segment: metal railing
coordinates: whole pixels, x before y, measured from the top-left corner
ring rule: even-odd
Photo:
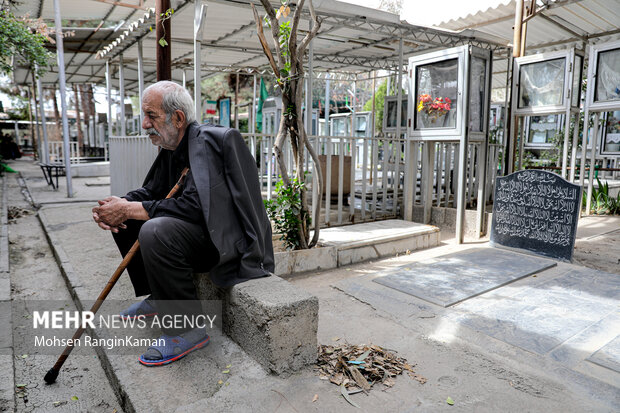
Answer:
[[[408,143],[404,137],[399,139],[389,135],[384,137],[324,136],[310,136],[309,140],[319,156],[324,179],[321,226],[332,226],[394,218],[404,216],[404,202],[405,182],[412,182],[413,205],[422,205],[421,187],[422,165],[422,151],[425,144],[435,144],[435,156],[432,167],[433,181],[432,206],[455,208],[459,166],[458,143],[432,143],[418,142]],[[146,136],[136,136],[120,137],[110,137],[110,166],[112,195],[121,195],[140,186],[157,153],[157,149]],[[470,143],[467,153],[466,203],[470,208],[477,203],[479,182],[486,182],[486,201],[490,202],[501,156],[501,145],[490,144],[487,160],[486,176],[482,179],[480,172],[481,143]],[[251,134],[243,133],[246,143],[255,158],[259,180],[264,198],[269,199],[274,198],[276,185],[280,177],[273,147],[275,136],[268,134]],[[314,210],[318,201],[312,189],[315,184],[314,166],[306,149],[305,156],[306,183],[308,190],[308,203]],[[288,143],[283,149],[284,159],[291,177],[295,174],[291,148]],[[411,159],[406,158],[406,147],[412,144]],[[406,171],[412,171],[416,179],[405,179]]]

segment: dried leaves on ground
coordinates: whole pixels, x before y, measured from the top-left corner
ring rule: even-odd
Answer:
[[[13,206],[9,206],[8,209],[7,217],[9,222],[13,222],[19,218],[30,214],[32,212],[28,210],[23,208]]]
[[[427,382],[425,378],[415,373],[411,365],[404,358],[396,356],[395,354],[376,345],[356,345],[345,344],[337,346],[329,345],[320,345],[317,365],[322,380],[327,380],[346,389],[348,394],[369,390],[374,385],[378,383],[391,388],[395,383],[396,376],[402,374],[405,370],[412,378],[423,384]]]

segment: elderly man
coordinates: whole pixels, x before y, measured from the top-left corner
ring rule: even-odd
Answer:
[[[93,209],[93,218],[102,229],[111,231],[122,255],[126,254],[137,238],[141,248],[127,268],[137,297],[149,295],[145,300],[130,307],[120,314],[125,318],[160,315],[196,316],[202,312],[192,277],[194,271],[209,272],[211,280],[219,287],[228,287],[247,280],[268,275],[275,269],[270,224],[264,208],[255,162],[237,129],[198,124],[195,120],[193,100],[185,89],[171,81],[159,81],[144,90],[142,104],[144,119],[142,125],[154,145],[160,146],[161,150],[147,175],[142,188],[130,192],[121,198],[109,197],[99,202],[99,206]],[[204,329],[163,328],[165,345],[151,347],[138,360],[148,366],[168,364],[207,344],[209,339]],[[174,198],[164,199],[177,181],[186,166],[190,170]]]

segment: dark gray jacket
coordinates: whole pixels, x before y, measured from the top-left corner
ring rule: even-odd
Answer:
[[[274,270],[274,259],[272,241],[271,225],[266,213],[261,193],[256,163],[238,130],[214,125],[201,125],[194,122],[189,125],[188,141],[189,163],[201,203],[205,221],[210,237],[219,254],[219,262],[210,272],[210,277],[215,284],[221,287],[227,287],[251,279],[270,275]],[[156,160],[153,167],[147,176],[148,180],[158,162]]]

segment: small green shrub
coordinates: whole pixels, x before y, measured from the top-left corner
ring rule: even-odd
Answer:
[[[284,243],[287,250],[296,249],[301,249],[301,241],[298,228],[300,223],[300,213],[302,214],[301,219],[305,221],[306,226],[309,227],[311,220],[310,214],[303,214],[302,208],[300,194],[304,184],[295,177],[287,187],[281,179],[276,185],[276,197],[271,200],[264,200],[265,207],[270,218],[273,221],[276,232],[282,234],[280,238]]]
[[[606,181],[603,185],[597,176],[597,187],[593,188],[591,204],[591,213],[598,214],[616,214],[620,215],[620,192],[616,198],[609,195],[609,186]],[[587,192],[584,189],[583,196],[583,205],[586,206]]]

